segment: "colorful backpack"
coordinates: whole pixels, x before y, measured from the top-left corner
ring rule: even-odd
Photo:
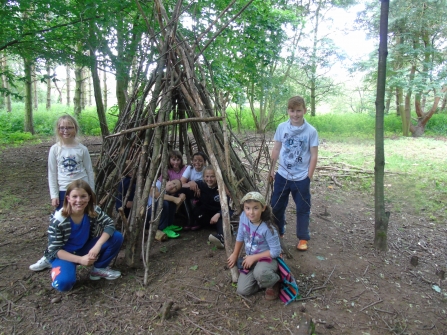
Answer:
[[[277,259],[281,285],[280,288],[279,297],[284,304],[287,305],[291,302],[297,299],[299,292],[298,286],[294,277],[289,268],[285,262],[280,256]]]

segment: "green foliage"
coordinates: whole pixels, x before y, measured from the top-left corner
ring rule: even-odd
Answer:
[[[393,212],[401,212],[404,207],[406,211],[411,208],[411,214],[423,216],[433,222],[445,223],[447,218],[447,211],[444,200],[447,195],[447,173],[445,169],[447,162],[447,157],[438,153],[447,150],[447,145],[445,141],[432,138],[392,137],[385,140],[385,177],[384,181],[386,202]],[[324,137],[325,144],[319,146],[319,165],[336,166],[348,165],[356,167],[366,171],[374,172],[374,157],[375,147],[373,138],[330,138]],[[344,187],[352,188],[373,199],[374,189],[374,175],[372,174],[342,178],[338,179]],[[328,199],[333,202],[337,199]]]
[[[307,121],[315,127],[319,133],[320,137],[339,138],[374,138],[375,132],[375,114],[349,113],[332,113],[322,114],[312,117],[307,113],[305,117]],[[447,132],[447,114],[435,114],[430,120],[426,127],[426,135],[431,136],[444,136]],[[401,136],[402,132],[402,125],[401,118],[393,113],[384,116],[384,132],[386,137],[395,136]],[[251,111],[248,107],[242,107],[241,118],[242,129],[248,131],[255,131],[256,129]],[[236,111],[234,107],[229,107],[226,112],[229,124],[235,130],[237,126],[236,115]],[[273,131],[277,128],[278,124],[287,120],[287,116],[286,112],[283,113],[277,112],[275,121],[266,130]],[[258,108],[254,113],[259,116]]]
[[[24,103],[14,103],[12,106],[13,112],[9,113],[0,109],[0,143],[19,144],[25,141],[35,139],[31,134],[23,132],[24,126]],[[54,136],[54,127],[57,120],[61,115],[68,114],[73,115],[73,108],[65,105],[53,104],[52,108],[48,112],[42,104],[39,109],[33,112],[34,127],[36,135]],[[95,107],[87,107],[81,114],[78,120],[81,132],[81,134],[97,136],[101,134],[99,122]],[[116,116],[107,113],[107,121],[109,129],[113,129],[117,120]]]
[[[443,135],[447,134],[447,114],[436,114],[432,116],[432,117],[429,121],[426,126],[426,135]]]
[[[246,130],[255,131],[256,129],[255,123],[253,117],[249,108],[241,106],[243,107],[239,108],[241,109],[240,116],[240,121],[244,130]],[[233,129],[237,127],[236,115],[235,114],[236,110],[235,109],[230,107],[226,111],[229,124]],[[258,116],[259,115],[259,111],[257,111]]]

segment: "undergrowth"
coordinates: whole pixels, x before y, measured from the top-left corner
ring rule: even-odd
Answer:
[[[403,214],[410,209],[412,215],[418,215],[434,223],[445,223],[447,219],[447,206],[444,200],[447,196],[447,172],[445,168],[447,164],[447,141],[429,138],[396,138],[385,140],[385,169],[384,186],[385,204],[388,210],[395,214]],[[374,193],[374,140],[340,141],[332,139],[325,142],[319,147],[319,159],[318,166],[339,166],[347,170],[345,177],[337,177],[338,181],[343,185],[343,189],[357,191],[373,199]],[[366,172],[357,174],[353,173],[354,168],[361,168]]]

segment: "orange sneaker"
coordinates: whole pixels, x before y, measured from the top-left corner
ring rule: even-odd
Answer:
[[[274,284],[271,288],[267,288],[265,292],[265,299],[268,300],[273,300],[278,299],[279,295],[280,286],[280,282],[278,280],[278,282]]]
[[[297,246],[297,249],[300,251],[306,251],[308,248],[307,242],[309,241],[305,240],[299,240],[299,242]]]

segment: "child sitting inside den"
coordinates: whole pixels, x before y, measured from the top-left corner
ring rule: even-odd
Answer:
[[[197,185],[200,191],[200,195],[199,200],[196,206],[193,210],[193,217],[195,222],[191,228],[193,230],[211,226],[216,228],[216,234],[209,234],[209,241],[218,248],[223,249],[224,247],[224,239],[222,221],[220,198],[214,167],[210,165],[204,168],[203,181],[197,181]],[[227,197],[227,203],[230,199],[228,190],[225,190]],[[233,212],[229,209],[230,217]]]
[[[185,194],[181,193],[175,196],[181,188],[181,180],[177,179],[166,182],[165,190],[163,194],[163,210],[161,214],[158,229],[164,231],[171,239],[179,236],[176,232],[172,230],[176,211],[186,198]],[[162,182],[158,179],[155,186],[151,188],[150,194],[148,199],[147,214],[145,222],[146,222],[146,229],[148,229],[154,208],[158,204],[158,200],[162,194]],[[153,194],[155,198],[155,203],[153,199]]]
[[[180,180],[187,167],[183,162],[183,156],[181,152],[177,150],[171,150],[169,153],[168,170],[167,168],[168,177],[167,181],[171,181],[176,179]],[[162,177],[160,174],[159,180],[162,181]]]
[[[192,165],[188,166],[181,177],[182,185],[185,188],[189,188],[193,192],[194,196],[198,198],[200,195],[200,191],[197,185],[197,181],[203,180],[203,174],[205,167],[206,160],[206,155],[202,152],[195,152],[192,157]]]
[[[134,172],[134,168],[133,170],[129,162],[125,170],[125,177],[121,179],[118,185],[115,206],[116,211],[119,212],[119,209],[122,208],[126,217],[128,219],[132,206],[135,193],[136,185],[136,177],[133,181],[132,186],[131,183]],[[125,204],[122,204],[126,198],[127,194],[128,194],[127,200]]]

